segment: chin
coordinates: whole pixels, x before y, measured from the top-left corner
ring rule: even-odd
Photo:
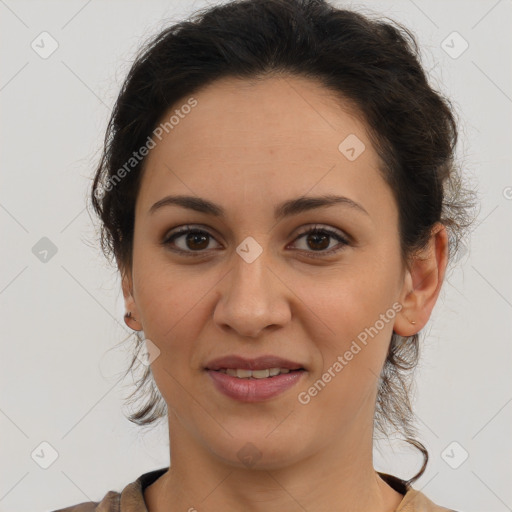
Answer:
[[[274,470],[284,468],[306,456],[304,448],[305,442],[300,437],[284,431],[280,435],[273,433],[269,437],[266,433],[270,431],[261,429],[252,437],[246,430],[238,436],[232,431],[233,437],[225,436],[223,442],[219,443],[219,439],[205,440],[212,453],[226,464],[239,468],[261,470]]]

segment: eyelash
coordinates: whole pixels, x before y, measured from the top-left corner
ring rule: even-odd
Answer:
[[[348,240],[332,229],[315,225],[315,226],[300,232],[296,238],[295,241],[310,234],[325,234],[330,237],[334,238],[340,242],[340,247],[334,249],[318,251],[304,251],[314,258],[330,256],[342,250],[351,243]],[[186,226],[165,237],[161,245],[167,246],[178,238],[186,234],[192,233],[199,234],[205,234],[212,238],[214,238],[208,231],[187,226]],[[208,250],[192,251],[187,251],[180,249],[173,248],[172,251],[180,253],[186,256],[195,257],[201,256]]]

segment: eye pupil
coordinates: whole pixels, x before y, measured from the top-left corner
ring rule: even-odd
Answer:
[[[199,232],[191,232],[186,236],[187,246],[191,249],[204,249],[208,244],[207,235],[198,233]],[[188,244],[191,240],[193,244],[199,239],[202,239],[205,244],[203,243],[202,245],[199,241],[199,247],[197,246],[189,246]]]
[[[319,250],[324,249],[329,246],[329,236],[324,234],[315,233],[313,232],[307,237],[308,241],[308,242],[313,239],[314,240],[318,241],[319,239],[323,239],[323,245],[322,243],[320,247],[311,247],[311,244],[310,247],[312,248],[321,249]],[[325,241],[327,241],[327,244],[325,244]],[[313,242],[313,246],[315,243],[317,242]]]

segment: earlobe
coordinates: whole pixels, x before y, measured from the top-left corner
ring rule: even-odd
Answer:
[[[418,322],[415,318],[410,316],[412,311],[414,310],[415,298],[410,296],[414,292],[412,283],[413,281],[411,271],[407,270],[406,273],[402,289],[402,293],[399,301],[402,307],[395,320],[393,331],[400,336],[407,337],[415,334],[422,328],[418,324]]]
[[[124,316],[124,321],[128,327],[136,331],[141,331],[142,327],[138,310],[133,295],[133,284],[131,274],[127,272],[122,272],[122,288],[126,312]]]
[[[442,286],[448,259],[448,238],[445,226],[438,222],[432,231],[432,235],[428,247],[414,258],[410,268],[406,273],[401,298],[402,309],[394,324],[394,331],[401,336],[411,336],[421,330],[429,320]]]

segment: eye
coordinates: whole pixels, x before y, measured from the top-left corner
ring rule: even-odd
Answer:
[[[315,257],[322,257],[336,253],[344,248],[345,246],[350,245],[349,240],[339,232],[330,228],[315,225],[314,227],[302,231],[299,235],[296,240],[304,239],[306,246],[314,249],[311,251],[306,249],[308,256]],[[337,248],[336,245],[328,250],[323,250],[329,247],[330,243],[328,240],[333,238],[339,242]]]
[[[323,257],[334,254],[350,244],[349,240],[339,232],[329,228],[316,225],[313,227],[302,231],[296,239],[297,240],[305,239],[306,249],[298,249],[313,257]],[[165,246],[177,245],[177,247],[171,247],[171,250],[189,256],[200,256],[208,248],[210,239],[215,240],[214,238],[208,231],[188,226],[185,226],[166,236],[162,243]],[[334,246],[329,248],[330,244],[329,239],[334,239],[338,241],[338,247]],[[183,237],[183,239],[181,247],[175,242]],[[308,246],[314,250],[307,250]]]
[[[189,226],[186,226],[181,228],[177,231],[164,238],[163,245],[170,245],[179,239],[185,237],[184,240],[183,246],[173,250],[180,253],[187,253],[186,256],[197,256],[201,255],[192,253],[202,253],[208,246],[209,242],[209,238],[213,239],[212,235],[207,231],[199,229],[194,229]]]

